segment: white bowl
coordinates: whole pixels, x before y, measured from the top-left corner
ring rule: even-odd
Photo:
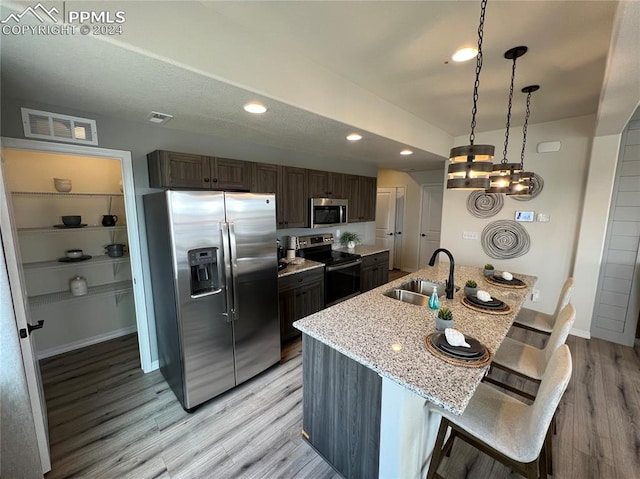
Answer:
[[[66,179],[54,178],[54,183],[55,189],[59,192],[67,192],[71,191],[72,187],[71,181],[70,179]]]
[[[66,253],[65,253],[68,258],[79,258],[83,256],[83,250],[78,249],[74,249],[72,250],[67,250]]]

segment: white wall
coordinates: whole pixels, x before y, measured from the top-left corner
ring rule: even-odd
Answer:
[[[540,301],[534,304],[529,302],[525,305],[549,313],[554,311],[560,289],[565,280],[573,271],[576,245],[582,209],[583,195],[595,119],[593,115],[560,121],[529,125],[525,161],[525,168],[541,175],[544,180],[544,187],[540,195],[529,201],[518,201],[505,196],[503,209],[493,217],[485,219],[476,218],[467,211],[466,202],[469,195],[468,191],[445,190],[443,212],[441,246],[450,249],[454,255],[457,263],[481,266],[490,261],[497,269],[523,273],[539,277],[535,287],[540,290]],[[498,219],[513,219],[516,210],[550,214],[550,222],[521,223],[530,235],[531,247],[528,253],[518,258],[506,260],[493,259],[484,253],[480,241],[482,230],[491,222]],[[499,152],[504,139],[504,130],[477,134],[476,144],[494,144]],[[522,138],[516,129],[512,131],[508,158],[512,161],[519,161]],[[560,152],[543,154],[536,153],[536,146],[539,142],[559,140],[563,143]],[[478,232],[479,240],[462,240],[463,231]],[[456,145],[466,144],[469,138],[461,137],[456,139]],[[493,161],[499,161],[502,155],[498,153]]]
[[[378,187],[399,187],[404,186],[406,190],[404,221],[404,229],[402,236],[402,253],[401,264],[403,270],[412,272],[418,269],[419,258],[420,228],[421,186],[425,184],[438,184],[443,183],[444,165],[442,169],[408,173],[400,171],[384,169],[378,170]]]

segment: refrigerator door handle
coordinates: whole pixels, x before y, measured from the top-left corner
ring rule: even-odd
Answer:
[[[235,230],[235,223],[231,222],[229,224],[229,230],[231,255],[232,271],[231,278],[232,276],[233,302],[233,307],[232,311],[233,315],[233,320],[237,321],[239,317],[239,309],[238,311],[239,304],[238,295],[238,291],[236,283],[236,278],[238,273],[237,252],[237,248]]]
[[[226,322],[230,322],[233,321],[233,303],[231,257],[231,250],[229,236],[229,224],[226,222],[221,223],[222,242],[224,265],[225,291],[226,293],[226,312],[222,314],[226,316]]]

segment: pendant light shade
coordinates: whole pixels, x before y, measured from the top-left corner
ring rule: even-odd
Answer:
[[[449,157],[451,162],[448,168],[447,188],[464,190],[471,189],[487,189],[490,185],[489,176],[493,168],[492,162],[495,149],[493,145],[474,145],[477,108],[479,80],[483,59],[482,47],[485,13],[487,0],[482,0],[480,18],[478,30],[478,49],[473,96],[473,104],[469,145],[451,148]]]
[[[505,52],[504,57],[512,61],[512,66],[509,92],[504,146],[503,153],[503,157],[500,163],[493,166],[493,170],[490,176],[490,187],[485,190],[489,193],[507,194],[513,191],[519,191],[522,186],[516,187],[519,183],[521,170],[521,163],[510,163],[507,158],[510,127],[510,123],[515,75],[517,59],[526,53],[528,49],[526,46],[518,46]]]
[[[525,119],[523,126],[523,140],[521,152],[521,161],[520,166],[521,170],[524,170],[524,160],[527,134],[528,124],[530,113],[531,94],[539,89],[540,85],[532,85],[525,87],[521,90],[523,93],[527,93]],[[520,171],[520,177],[517,183],[513,185],[510,192],[506,195],[525,195],[530,193],[532,183],[532,179],[535,173],[528,171]]]

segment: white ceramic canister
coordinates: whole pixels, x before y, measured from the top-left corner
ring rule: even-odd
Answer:
[[[78,275],[74,277],[69,281],[71,294],[74,296],[79,296],[86,295],[88,290],[88,286],[87,281],[84,277]]]

